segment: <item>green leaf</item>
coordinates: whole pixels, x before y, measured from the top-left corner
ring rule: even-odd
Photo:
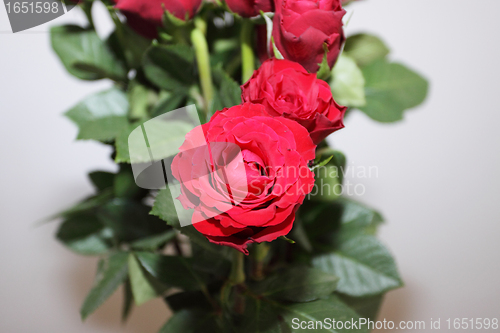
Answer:
[[[220,66],[212,69],[215,86],[214,88],[215,92],[211,105],[209,107],[209,112],[207,116],[207,122],[213,114],[217,111],[237,105],[241,104],[241,88]]]
[[[266,26],[266,50],[269,57],[272,50],[275,55],[277,50],[278,54],[279,52],[275,45],[273,35],[272,37],[273,26],[273,22],[272,17],[267,16],[270,15],[265,13],[261,10],[260,9],[260,14],[262,18],[264,18]],[[275,58],[279,59],[283,59],[282,55],[281,58],[277,57]]]
[[[377,37],[372,35],[366,34],[357,34],[347,38],[343,54],[348,56],[355,60],[357,64],[361,67],[365,66],[374,61],[378,59],[383,59],[388,55],[390,51],[384,43]]]
[[[102,141],[107,141],[115,139],[128,125],[127,115],[128,111],[128,103],[126,95],[120,90],[112,87],[111,89],[89,96],[64,114],[75,123],[79,128],[79,132],[77,138],[81,140],[90,139]]]
[[[140,239],[130,244],[133,249],[140,250],[151,250],[151,251],[155,250],[166,243],[172,240],[177,236],[178,232],[175,230],[170,230],[163,233]]]
[[[219,246],[211,243],[199,232],[192,225],[181,227],[179,223],[178,218],[169,188],[168,187],[159,191],[157,195],[152,209],[150,214],[157,216],[168,223],[167,224],[177,229],[189,238],[191,242],[193,254],[193,268],[218,275],[223,275],[229,268],[231,258],[230,249],[226,247]]]
[[[100,208],[97,215],[102,223],[111,229],[117,242],[129,242],[161,233],[167,230],[168,228],[163,221],[149,214],[149,207],[132,200],[121,198],[115,198],[104,205]]]
[[[59,240],[70,249],[76,253],[84,255],[96,255],[106,253],[109,249],[109,245],[103,235],[104,226],[94,215],[74,215],[63,222],[58,229],[56,237]]]
[[[219,260],[225,260],[230,261],[232,257],[232,251],[227,247],[217,245],[209,242],[200,232],[196,230],[194,226],[190,225],[191,226],[185,226],[179,229],[181,233],[189,237],[190,241],[200,248],[200,251],[205,251],[205,255],[214,258],[219,258]],[[218,263],[221,265],[225,265],[228,263]],[[197,260],[194,259],[196,264]]]
[[[328,201],[332,201],[337,199],[342,193],[342,185],[339,178],[339,170],[336,166],[332,165],[326,165],[314,169],[315,179],[315,186],[311,194],[311,198],[315,200]]]
[[[341,184],[343,183],[344,173],[344,171],[346,167],[346,157],[342,152],[338,151],[332,151],[333,157],[332,161],[331,159],[331,164],[335,166],[336,166],[339,171],[338,173],[338,177]]]
[[[181,19],[175,16],[174,14],[167,10],[165,10],[164,12],[163,19],[166,27],[167,26],[173,26],[177,28],[182,28],[187,26],[190,24],[189,15],[188,13],[185,14],[185,18]]]
[[[234,74],[234,70],[241,64],[240,41],[236,36],[230,37],[231,36],[225,37],[211,37],[214,38],[213,44],[211,50],[210,59],[211,67],[214,68],[222,67],[229,73]]]
[[[142,57],[151,44],[151,40],[145,38],[139,35],[126,24],[121,24],[119,29],[121,34],[123,34],[123,37],[120,41],[116,30],[111,33],[107,41],[107,43],[117,56],[118,57],[124,59],[130,68],[140,68],[142,61]]]
[[[215,315],[206,312],[198,309],[185,309],[178,312],[176,312],[160,330],[159,333],[197,333],[201,332],[206,333],[214,333],[219,332],[215,319]]]
[[[213,309],[213,304],[211,304],[201,290],[194,291],[185,291],[176,293],[169,295],[164,298],[166,303],[170,309],[174,312],[178,312],[183,309],[204,309],[209,310]]]
[[[130,117],[133,119],[143,119],[148,117],[149,110],[155,102],[157,98],[157,96],[155,92],[138,83],[134,81],[129,87],[128,98],[130,106]]]
[[[79,132],[76,140],[86,140],[109,141],[115,139],[118,134],[120,134],[123,129],[127,127],[128,122],[126,117],[121,117],[112,116],[84,123],[79,125]]]
[[[359,109],[373,119],[380,122],[393,122],[403,119],[403,112],[420,104],[425,100],[428,89],[428,82],[419,75],[400,64],[394,63],[390,63],[384,60],[378,60],[363,68],[363,72],[366,82],[365,90],[366,100],[366,105]]]
[[[127,262],[128,254],[124,252],[119,252],[110,256],[106,267],[102,273],[102,277],[97,281],[85,300],[80,311],[80,313],[83,321],[107,300],[114,292],[118,287],[118,286],[124,282],[127,276],[128,268]]]
[[[67,217],[65,218],[71,217],[77,215],[81,213],[92,213],[107,202],[112,198],[112,192],[106,189],[100,193],[94,196],[88,198],[68,209],[53,216],[48,219],[52,220],[58,217]]]
[[[271,42],[272,48],[274,55],[275,58],[279,60],[283,60],[284,58],[283,56],[277,47],[274,41],[274,37],[271,37]]]
[[[132,131],[142,124],[142,122],[137,122],[133,124],[130,124],[120,132],[117,136],[115,140],[115,146],[116,150],[115,163],[130,163],[130,157],[128,145],[128,139]]]
[[[129,126],[121,131],[116,140],[116,144],[117,154],[115,158],[115,163],[140,163],[151,162],[151,156],[149,150],[144,148],[149,144],[153,151],[155,161],[178,154],[178,149],[185,140],[185,136],[193,127],[192,125],[183,121],[174,120],[168,121],[153,119],[145,123],[138,123]],[[130,151],[133,151],[133,160],[131,160]],[[145,132],[147,136],[147,143],[144,134]]]
[[[374,321],[376,321],[384,296],[382,295],[378,295],[366,297],[352,297],[345,295],[340,295],[341,300],[351,308],[357,312],[361,318],[365,318]]]
[[[380,213],[360,203],[350,199],[343,198],[337,202],[342,206],[342,215],[340,220],[341,228],[339,238],[345,240],[352,238],[359,235],[374,235],[379,225],[383,222],[383,218]]]
[[[115,174],[110,172],[104,171],[96,171],[89,173],[89,177],[91,181],[95,187],[98,191],[102,191],[113,186],[113,185]]]
[[[297,242],[306,252],[310,253],[314,250],[313,249],[312,245],[305,229],[302,221],[299,216],[296,216],[292,230],[290,234],[292,238],[297,240]]]
[[[137,252],[136,254],[137,258],[146,271],[163,284],[170,287],[177,287],[186,290],[196,290],[204,287],[204,281],[206,277],[204,274],[199,274],[193,271],[191,259],[177,256],[168,256],[147,252]]]
[[[306,303],[295,303],[283,306],[284,310],[283,316],[284,322],[290,325],[292,324],[294,318],[299,318],[299,321],[304,321],[316,323],[318,321],[324,321],[328,318],[333,318],[337,321],[349,322],[358,321],[359,317],[353,310],[348,307],[335,296],[331,296],[328,298]],[[323,329],[319,328],[314,331],[317,332],[347,332],[350,330],[343,329],[339,329],[324,327]],[[369,332],[365,327],[361,327],[355,332]]]
[[[133,307],[133,300],[134,302],[132,290],[129,277],[127,278],[124,284],[123,288],[124,294],[123,299],[122,318],[122,322],[125,322],[128,318],[130,314]]]
[[[173,45],[154,45],[147,50],[144,56],[143,65],[146,77],[154,84],[161,88],[172,91],[188,91],[190,85],[194,83],[196,79],[194,63],[194,50],[189,46],[181,44]]]
[[[287,303],[283,304],[275,302],[270,302],[265,299],[254,299],[247,303],[248,308],[245,313],[249,320],[237,331],[243,333],[250,333],[263,332],[267,333],[276,332],[300,332],[304,331],[325,332],[349,332],[345,329],[337,329],[332,326],[332,320],[346,322],[357,322],[359,318],[358,314],[343,303],[337,296],[332,295],[327,298],[310,302],[296,303]],[[306,329],[301,329],[297,327],[297,322],[306,322]],[[367,327],[359,327],[355,332],[364,333],[370,332],[365,328]],[[323,325],[318,325],[320,321]]]
[[[300,266],[287,268],[281,271],[261,282],[255,287],[255,292],[260,295],[266,297],[284,301],[299,302],[309,302],[326,296],[332,293],[336,288],[339,278],[333,274],[329,274],[317,269]]]
[[[130,165],[124,165],[120,167],[120,171],[115,175],[113,186],[114,195],[118,198],[136,198],[140,193],[144,191],[144,190],[140,188],[136,185],[132,171]]]
[[[332,154],[331,156],[314,166],[312,169],[313,170],[319,167],[322,167],[326,165],[331,161],[334,156]]]
[[[279,239],[281,239],[285,241],[290,244],[295,244],[296,242],[292,239],[291,239],[286,236],[280,236]]]
[[[301,216],[304,222],[309,225],[319,222],[319,223],[323,223],[327,218],[330,224],[333,220],[338,222],[336,228],[363,229],[374,225],[376,226],[382,222],[382,217],[378,212],[352,199],[346,197],[342,197],[330,203],[313,204],[309,202],[305,202],[307,210],[301,211]],[[307,207],[309,204],[313,207]]]
[[[321,63],[318,63],[319,67],[319,68],[317,72],[317,76],[319,79],[326,80],[328,79],[331,73],[331,69],[328,63],[328,59],[327,58],[328,52],[329,52],[327,43],[325,42],[323,45],[324,55]]]
[[[187,96],[181,92],[177,92],[173,93],[164,91],[162,91],[162,95],[159,102],[154,106],[151,112],[153,118],[174,110],[180,107],[182,102]]]
[[[344,182],[343,181],[343,176],[345,171],[346,161],[346,156],[341,152],[328,147],[317,150],[316,156],[315,163],[320,163],[313,167],[312,170],[328,165],[334,166],[337,168],[337,172],[335,174],[339,179],[340,183]],[[320,164],[321,159],[327,159],[323,160]]]
[[[117,60],[106,44],[101,41],[94,30],[87,30],[75,25],[51,27],[51,41],[52,47],[69,73],[83,80],[96,80],[104,78],[109,78],[116,81],[125,81],[127,73],[121,62]]]
[[[304,224],[304,227],[315,249],[330,252],[338,248],[340,244],[344,241],[360,235],[374,235],[379,225],[383,220],[380,214],[372,209],[360,203],[348,198],[341,197],[332,202],[328,202],[306,201],[299,211],[299,217]]]
[[[118,88],[113,88],[88,96],[65,114],[67,117],[76,123],[80,123],[84,122],[112,116],[119,117],[126,116],[128,111],[128,103],[126,94]]]
[[[319,269],[339,276],[338,291],[347,295],[360,297],[379,294],[402,286],[402,282],[397,271],[396,265],[391,255],[388,251],[374,236],[366,235],[361,235],[342,242],[338,251],[317,256],[313,260],[313,265]]]
[[[168,187],[167,188],[160,190],[157,195],[152,209],[151,214],[158,217],[167,222],[167,224],[171,226],[176,228],[180,228],[177,215],[172,196]]]
[[[130,253],[128,259],[128,264],[131,287],[135,303],[139,306],[150,300],[155,298],[165,290],[165,288],[156,283],[142,267],[134,255],[135,254]]]
[[[360,107],[366,104],[364,87],[365,89],[365,80],[361,71],[354,60],[348,56],[342,54],[338,59],[332,71],[332,78],[330,85],[334,99],[340,104],[351,107]]]
[[[207,123],[215,113],[216,112],[223,109],[223,106],[220,95],[214,88],[215,92],[214,95],[208,109],[208,110],[206,118]]]
[[[311,168],[311,169],[315,174],[316,179],[314,188],[308,197],[316,201],[335,201],[342,193],[342,188],[343,176],[345,168],[345,157],[341,152],[333,150],[329,148],[324,148],[319,150],[318,151],[316,161],[317,162],[329,155],[330,155],[327,159]]]
[[[191,238],[192,258],[192,265],[194,270],[212,274],[219,277],[226,278],[229,273],[231,266],[231,261],[227,258],[230,258],[232,250],[231,248],[223,246],[219,246],[208,242],[203,236],[199,238]],[[204,245],[199,245],[201,243]],[[201,236],[201,234],[197,233]]]
[[[166,157],[174,156],[179,152],[179,148],[184,141],[186,134],[194,128],[191,124],[181,121],[173,120],[167,121],[152,119],[134,130],[129,138],[128,143],[129,150],[134,152],[131,158],[131,163],[136,163],[151,162],[151,157],[149,151],[143,148],[146,142],[145,132],[147,137],[147,144],[151,149],[155,160],[158,161]]]
[[[223,69],[219,67],[213,70],[214,81],[218,88],[218,92],[222,106],[222,108],[229,108],[233,106],[241,104],[242,101],[241,96],[241,90],[240,85],[229,76]]]

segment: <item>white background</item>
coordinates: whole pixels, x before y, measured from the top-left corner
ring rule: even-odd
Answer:
[[[381,230],[381,237],[395,255],[407,286],[388,294],[380,317],[395,321],[487,317],[500,317],[500,203],[500,130],[500,72],[499,21],[500,4],[498,0],[467,1],[463,0],[368,0],[353,5],[354,14],[346,30],[347,34],[368,30],[382,37],[393,50],[392,59],[403,62],[424,75],[431,83],[429,98],[423,106],[407,112],[404,121],[389,125],[376,124],[358,111],[349,116],[345,128],[332,137],[333,144],[347,154],[351,166],[377,166],[379,177],[350,180],[365,185],[366,192],[360,199],[384,213],[387,223]],[[59,19],[24,33],[11,34],[4,7],[0,6],[0,239],[0,331],[5,333],[156,332],[166,319],[167,311],[160,300],[152,301],[135,310],[127,325],[119,322],[121,294],[117,294],[82,325],[78,310],[93,280],[95,259],[73,255],[54,240],[55,224],[34,228],[35,222],[70,205],[92,192],[85,173],[97,169],[113,170],[108,149],[96,143],[74,141],[77,129],[61,114],[84,96],[110,86],[107,82],[87,83],[68,76],[50,48],[48,26],[65,22],[83,22],[81,15],[73,11]],[[103,33],[110,30],[110,22],[106,15],[97,15]]]

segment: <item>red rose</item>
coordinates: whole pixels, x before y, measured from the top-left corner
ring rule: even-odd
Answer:
[[[300,64],[286,60],[271,59],[264,62],[260,68],[254,72],[253,76],[242,87],[242,101],[247,102],[258,103],[264,105],[268,113],[272,116],[283,116],[296,121],[307,128],[314,143],[317,144],[333,132],[344,127],[343,118],[346,108],[337,104],[334,100],[329,85],[324,81],[316,78],[316,74],[309,74]]]
[[[166,10],[179,19],[184,20],[192,18],[198,10],[203,0],[114,0],[116,3],[115,7],[121,11],[126,16],[130,26],[139,33],[144,36],[150,38],[154,38],[157,36],[156,27],[162,26],[162,18],[165,10]]]
[[[309,72],[317,72],[324,56],[325,51],[322,44],[326,43],[328,51],[327,58],[329,66],[333,66],[340,52],[341,47],[345,39],[342,27],[343,26],[342,19],[345,13],[341,6],[341,0],[276,0],[276,12],[273,22],[273,30],[272,34],[276,45],[278,49],[285,58],[299,63],[305,67]]]
[[[161,25],[154,24],[149,21],[145,20],[138,15],[124,12],[124,14],[127,19],[127,25],[131,27],[135,32],[144,37],[149,39],[153,39],[158,37],[158,32],[157,28]]]
[[[272,0],[226,0],[225,2],[231,11],[238,14],[243,17],[251,17],[259,15],[261,11],[266,12],[270,12],[274,11],[274,5]]]
[[[211,149],[207,149],[207,145],[201,146],[195,132],[201,133],[198,127],[186,135],[186,139],[172,163],[173,176],[181,183],[181,194],[178,198],[185,209],[194,209],[193,219],[194,227],[213,243],[230,246],[248,255],[247,244],[255,242],[268,242],[289,233],[292,227],[296,210],[314,186],[314,176],[308,167],[308,162],[315,158],[315,147],[306,129],[294,121],[280,117],[274,118],[269,116],[262,105],[245,103],[215,113],[207,124],[202,125],[206,142],[210,143]]]

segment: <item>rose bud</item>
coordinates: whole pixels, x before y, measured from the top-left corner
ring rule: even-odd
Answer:
[[[243,17],[252,17],[260,15],[260,11],[266,12],[270,12],[274,11],[274,5],[272,0],[226,0],[225,2],[231,11]]]
[[[329,85],[324,81],[317,78],[316,74],[309,73],[298,63],[286,60],[269,59],[263,63],[259,69],[255,71],[252,77],[242,87],[242,98],[243,102],[259,103],[265,106],[267,112],[272,116],[282,116],[298,122],[308,130],[314,143],[318,144],[330,134],[344,127],[343,122],[343,117],[347,108],[337,104],[333,98]]]
[[[195,228],[211,242],[232,247],[248,255],[247,244],[255,242],[269,242],[290,232],[295,218],[295,212],[314,185],[314,174],[308,169],[308,162],[315,158],[315,147],[306,129],[294,121],[281,117],[274,118],[269,116],[262,105],[245,103],[215,113],[209,122],[189,132],[178,154],[174,157],[171,167],[174,176],[181,184],[181,195],[177,198],[185,209],[193,209],[192,222]],[[200,141],[208,143],[200,146]],[[201,140],[196,133],[201,133]]]
[[[201,6],[202,0],[117,0],[115,7],[118,9],[126,16],[130,26],[140,34],[148,38],[153,38],[157,37],[156,27],[162,27],[162,20],[165,10],[181,20],[191,19],[196,13]]]
[[[276,13],[273,20],[273,35],[276,46],[284,58],[297,62],[304,66],[310,72],[317,72],[325,54],[324,45],[326,42],[328,65],[332,68],[340,52],[341,47],[345,39],[342,19],[346,11],[342,9],[340,0],[276,0]]]

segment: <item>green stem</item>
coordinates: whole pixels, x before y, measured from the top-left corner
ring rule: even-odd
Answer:
[[[205,36],[202,31],[198,28],[194,28],[191,32],[191,41],[194,47],[198,67],[200,82],[204,99],[204,106],[207,113],[208,114],[210,106],[212,102],[213,98],[213,89],[211,72],[210,65],[210,58],[208,46]]]
[[[194,18],[194,24],[196,28],[200,30],[203,34],[204,35],[206,35],[207,31],[207,22],[199,16]]]
[[[252,279],[259,281],[264,278],[264,261],[269,251],[269,245],[266,243],[257,243],[253,245],[252,258]]]
[[[235,285],[243,284],[245,281],[244,260],[244,254],[240,252],[235,250],[233,253],[232,265],[230,275],[230,281]]]
[[[89,27],[94,30],[95,30],[95,27],[91,11],[92,9],[93,2],[85,1],[84,1],[81,6],[81,7],[85,14],[89,24]]]
[[[115,25],[115,30],[117,35],[118,41],[119,42],[122,49],[124,50],[125,41],[125,37],[122,23],[118,17],[113,7],[107,7],[110,15]]]
[[[234,291],[233,307],[233,311],[239,314],[243,314],[245,309],[245,303],[243,293],[245,289],[245,275],[244,258],[244,254],[236,250],[233,251],[232,265],[230,274],[229,278],[229,282],[232,286],[232,290]]]
[[[114,8],[110,6],[107,7],[107,8],[110,15],[115,25],[115,31],[117,38],[118,43],[120,47],[122,54],[122,58],[124,62],[127,69],[130,69],[130,66],[127,60],[126,51],[126,38],[123,24],[118,17]],[[128,84],[128,78],[125,78],[125,82],[121,82],[127,84]],[[116,82],[120,82],[120,79],[112,79]]]
[[[242,82],[245,83],[253,74],[254,68],[255,58],[252,45],[253,43],[253,23],[248,19],[244,19],[242,25],[240,35],[241,48],[242,66]]]

